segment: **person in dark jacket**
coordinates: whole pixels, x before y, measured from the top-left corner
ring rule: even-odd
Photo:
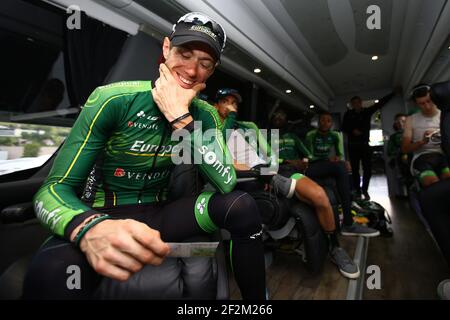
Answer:
[[[357,96],[352,97],[350,102],[352,109],[347,111],[344,116],[343,123],[343,131],[347,134],[348,140],[349,157],[352,169],[352,177],[354,190],[357,197],[361,197],[361,191],[366,199],[370,199],[368,192],[368,188],[371,176],[371,159],[372,151],[369,145],[370,128],[372,115],[386,104],[400,89],[396,89],[395,91],[380,99],[379,102],[367,108],[362,108],[362,101],[361,97]],[[361,188],[359,170],[360,166],[360,162],[362,162],[363,174],[363,183]]]

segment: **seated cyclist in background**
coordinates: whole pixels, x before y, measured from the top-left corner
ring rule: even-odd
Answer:
[[[306,142],[306,146],[301,143],[300,139],[295,143],[286,142],[286,136],[289,134],[281,134],[280,145],[284,145],[284,151],[283,156],[280,150],[280,158],[289,159],[294,165],[301,161],[300,155],[304,148],[308,152],[307,156],[310,160],[304,174],[313,179],[318,178],[335,177],[336,183],[341,202],[344,217],[343,224],[341,228],[341,234],[347,236],[357,236],[374,237],[380,234],[378,230],[366,227],[354,222],[351,212],[351,208],[350,189],[348,171],[345,164],[342,160],[343,153],[340,135],[336,132],[330,130],[332,125],[331,114],[325,113],[320,116],[319,121],[319,129],[311,131],[307,134]],[[282,130],[287,127],[287,117],[279,117],[274,120],[275,125]],[[330,154],[332,146],[336,151],[336,155],[332,156]]]
[[[223,137],[217,125],[220,121],[214,108],[195,97],[205,86],[205,82],[213,73],[219,62],[226,38],[224,29],[210,18],[200,13],[188,13],[175,24],[171,36],[164,38],[162,49],[164,60],[159,69],[159,79],[154,83],[138,81],[118,83],[99,87],[91,94],[73,128],[56,158],[49,176],[34,198],[37,217],[53,232],[54,237],[43,245],[33,260],[24,284],[24,297],[35,299],[90,299],[99,284],[100,275],[125,282],[147,264],[158,265],[165,259],[170,249],[166,242],[178,242],[222,228],[230,232],[233,245],[231,254],[232,268],[243,299],[265,299],[265,269],[260,216],[255,202],[251,196],[241,191],[232,191],[236,182],[235,174]],[[192,139],[192,151],[197,154],[206,148],[224,160],[221,172],[202,156],[198,169],[217,191],[171,201],[167,200],[170,173],[173,168],[173,149],[179,142],[171,137],[172,132],[184,129],[188,135],[203,136],[193,124],[194,120],[202,121],[202,129],[213,129],[217,133],[212,138]],[[68,265],[80,266],[82,276],[80,290],[69,290],[66,285]],[[141,130],[129,124],[139,120],[153,130]],[[77,198],[76,190],[88,181],[82,199]]]
[[[308,166],[311,155],[309,150],[305,146],[299,137],[295,134],[287,131],[287,114],[283,109],[279,109],[271,116],[271,125],[273,129],[279,129],[279,139],[278,143],[279,151],[279,159],[280,169],[287,170],[304,172]]]
[[[215,106],[224,125],[223,133],[226,138],[229,149],[234,160],[235,170],[249,170],[263,164],[267,164],[271,161],[278,161],[266,140],[260,132],[258,127],[252,122],[237,121],[236,117],[239,103],[243,100],[236,89],[223,88],[217,91]],[[271,183],[272,187],[277,191],[279,195],[290,198],[295,194],[297,198],[313,206],[318,217],[320,224],[326,235],[328,242],[329,253],[332,261],[337,265],[340,272],[346,277],[354,279],[359,277],[360,272],[358,267],[339,244],[334,216],[330,203],[323,189],[309,178],[286,167],[280,167],[279,174],[275,174],[272,178]],[[259,183],[250,187],[259,190],[265,187],[264,183]],[[250,141],[246,141],[246,137],[250,137]],[[255,134],[248,134],[250,130]]]
[[[387,155],[389,158],[389,164],[393,169],[397,168],[399,174],[401,179],[408,185],[410,184],[411,173],[409,167],[409,155],[402,152],[402,142],[403,136],[407,115],[402,113],[397,113],[394,118],[393,129],[396,131],[390,135],[388,142],[387,151]]]
[[[392,167],[408,164],[408,155],[403,153],[401,149],[402,141],[407,115],[402,113],[397,113],[394,118],[393,129],[396,131],[390,135],[388,142],[387,150],[387,154],[390,159],[390,163]]]
[[[434,141],[433,136],[439,135],[441,111],[436,106],[430,97],[430,86],[421,84],[413,88],[411,98],[416,104],[421,111],[407,117],[402,142],[402,153],[413,153],[411,164],[413,170],[419,178],[422,187],[427,187],[441,179],[446,179],[450,178],[450,172],[449,165],[440,145],[441,141]]]

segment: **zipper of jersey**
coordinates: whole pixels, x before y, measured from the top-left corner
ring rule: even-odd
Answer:
[[[155,167],[158,154],[159,151],[163,143],[166,138],[167,132],[168,132],[167,128],[168,123],[165,123],[163,127],[163,130],[162,137],[156,150],[155,154],[151,168],[147,171],[147,173],[151,173],[154,169]],[[143,190],[140,190],[139,194],[138,195],[138,203],[141,204],[142,202],[142,196]],[[144,182],[144,186],[145,188],[145,184]]]

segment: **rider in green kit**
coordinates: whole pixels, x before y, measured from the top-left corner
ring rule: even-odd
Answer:
[[[33,259],[24,286],[24,298],[51,299],[91,298],[98,285],[101,275],[125,282],[146,264],[159,265],[171,250],[165,242],[176,242],[223,228],[230,232],[232,241],[231,261],[237,282],[244,299],[265,299],[265,275],[260,216],[254,200],[246,193],[234,190],[236,175],[221,133],[222,125],[214,108],[205,102],[195,98],[217,66],[227,38],[222,27],[210,18],[200,13],[187,13],[174,25],[172,34],[164,39],[162,50],[165,62],[159,66],[160,77],[154,83],[145,81],[120,82],[97,88],[90,96],[67,139],[56,158],[49,176],[34,198],[37,217],[56,235],[45,243]],[[204,177],[219,192],[209,192],[176,200],[167,200],[169,176],[174,166],[174,159],[182,145],[170,136],[181,131],[189,137],[191,154],[194,159],[200,159],[200,163],[194,162]],[[70,265],[78,265],[83,273],[81,290],[69,290],[66,285],[66,268]],[[207,130],[212,130],[213,135],[202,135]],[[81,198],[76,192],[84,186]],[[197,125],[194,121],[201,121],[201,130]]]
[[[318,179],[331,177],[335,179],[336,183],[336,188],[340,198],[341,202],[344,219],[341,228],[341,234],[347,236],[354,236],[375,237],[379,235],[379,231],[359,224],[354,222],[351,212],[351,203],[349,177],[348,173],[349,169],[348,163],[344,161],[343,142],[340,134],[336,131],[331,130],[332,124],[332,115],[328,112],[322,112],[319,116],[319,120],[318,129],[312,130],[308,132],[304,142],[312,154],[312,160],[306,172],[307,176],[313,179]]]

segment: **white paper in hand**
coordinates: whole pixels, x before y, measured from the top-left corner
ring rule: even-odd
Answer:
[[[191,243],[166,243],[170,246],[171,250],[168,256],[171,257],[214,257],[219,242],[193,242]]]

